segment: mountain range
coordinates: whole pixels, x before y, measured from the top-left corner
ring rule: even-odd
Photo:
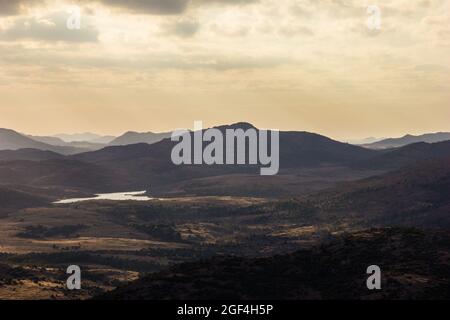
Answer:
[[[131,131],[127,132],[122,135],[117,137],[111,136],[104,136],[92,133],[72,134],[60,134],[52,136],[41,136],[25,135],[9,129],[0,129],[0,150],[16,150],[30,148],[56,152],[61,154],[68,155],[99,150],[106,147],[113,146],[120,146],[143,143],[149,144],[153,144],[161,141],[170,138],[171,132],[156,133],[150,132],[142,133]],[[417,136],[409,135],[399,138],[391,138],[380,140],[373,138],[364,139],[365,143],[361,143],[363,139],[357,143],[353,141],[351,144],[374,150],[392,149],[420,142],[433,143],[450,140],[450,133],[442,132],[440,133],[433,133]],[[244,129],[253,128],[252,124],[244,123],[239,123],[229,126],[218,126],[219,129],[240,127]],[[298,141],[298,146],[301,147],[307,142],[307,135],[314,136],[319,136],[312,133],[297,131],[291,131],[289,134],[302,133],[304,137],[303,141]],[[366,143],[369,141],[376,141],[372,143]],[[286,137],[288,132],[285,132]]]
[[[171,137],[171,132],[163,133],[152,133],[154,132],[141,133],[129,131],[121,136],[114,139],[108,143],[108,146],[116,146],[134,144],[143,143],[152,144]]]
[[[450,132],[439,132],[437,133],[431,133],[420,135],[414,136],[416,135],[406,135],[402,137],[398,138],[391,138],[385,139],[371,143],[366,143],[362,145],[367,148],[376,149],[384,149],[401,147],[410,144],[422,142],[430,143],[434,143],[443,141],[450,140]]]
[[[99,150],[84,152],[75,152],[74,147],[54,146],[37,141],[9,130],[0,130],[0,144],[3,148],[22,147],[28,149],[12,151],[0,151],[0,184],[18,183],[38,187],[59,187],[75,189],[81,192],[99,192],[133,190],[151,190],[162,193],[170,193],[176,190],[196,190],[193,186],[202,186],[196,189],[201,193],[222,195],[241,193],[248,195],[255,195],[269,194],[281,196],[299,192],[298,176],[308,181],[312,176],[311,184],[317,185],[312,190],[330,186],[329,182],[339,179],[356,179],[414,164],[418,162],[444,157],[450,157],[450,141],[435,143],[418,143],[395,149],[381,150],[373,150],[336,141],[320,135],[306,132],[280,132],[280,175],[266,179],[259,176],[259,166],[253,165],[233,166],[211,165],[191,165],[175,166],[171,159],[171,152],[175,143],[168,138],[152,144],[144,143],[105,147]],[[228,128],[254,128],[249,123],[240,123],[229,126],[217,127],[222,131]],[[321,168],[325,168],[329,178],[327,183],[319,174]],[[346,167],[345,177],[332,175]],[[248,189],[245,185],[251,182],[256,187]]]

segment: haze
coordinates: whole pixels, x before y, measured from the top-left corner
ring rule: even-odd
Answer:
[[[369,30],[367,8],[374,1],[330,0],[199,0],[71,1],[46,1],[0,0],[0,126],[32,134],[49,134],[91,131],[107,134],[118,134],[131,129],[137,131],[164,131],[176,128],[190,128],[195,120],[203,120],[206,126],[243,121],[253,122],[257,127],[311,131],[338,138],[382,137],[450,130],[450,81],[450,1],[443,0],[399,1],[375,1],[381,11],[381,30]],[[69,30],[66,25],[73,3],[81,8],[81,30]]]

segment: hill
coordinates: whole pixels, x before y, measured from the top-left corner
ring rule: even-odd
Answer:
[[[442,254],[450,252],[450,237],[445,233],[422,232],[412,229],[375,229],[341,236],[320,247],[267,258],[258,258],[218,257],[208,260],[177,265],[165,271],[147,276],[103,295],[98,299],[125,300],[143,299],[148,300],[262,300],[266,299],[283,300],[328,299],[334,300],[349,299],[450,299],[450,259]],[[366,268],[374,264],[380,266],[382,273],[382,291],[369,291],[366,286]]]
[[[218,165],[189,165],[177,166],[172,163],[171,152],[175,144],[169,138],[151,145],[143,144],[109,147],[97,151],[74,155],[74,159],[104,166],[116,172],[128,175],[133,181],[141,181],[142,186],[146,186],[150,183],[167,183],[198,178],[234,174],[259,174],[259,165],[230,166]],[[338,142],[328,138],[315,134],[303,132],[280,132],[280,170],[286,169],[305,168],[315,168],[325,165],[344,165],[356,160],[367,159],[378,152],[369,150],[360,147]],[[229,128],[234,129],[238,128],[249,129],[249,124],[240,123],[235,125],[218,127],[221,132]]]
[[[314,208],[314,214],[320,221],[335,225],[344,224],[351,226],[365,227],[394,225],[441,228],[450,228],[450,196],[450,157],[424,162],[380,175],[358,181],[343,183],[337,188],[328,190],[290,204],[293,211],[298,206],[299,210],[306,206]]]
[[[37,161],[47,160],[54,159],[61,159],[65,157],[60,154],[50,151],[45,151],[34,149],[20,149],[18,150],[0,150],[0,161],[24,160]]]
[[[11,209],[18,209],[30,207],[37,207],[47,205],[50,201],[51,198],[27,192],[12,189],[0,186],[0,214],[7,211]]]
[[[56,187],[64,189],[69,189],[74,188],[88,192],[90,191],[97,192],[107,191],[115,188],[119,188],[127,179],[114,172],[96,165],[68,159],[53,159],[42,161],[27,161],[23,160],[7,161],[0,162],[0,184],[14,184],[30,186],[47,187]]]
[[[419,162],[429,160],[441,158],[450,157],[450,141],[442,141],[444,142],[432,143],[427,143],[423,142],[411,144],[406,146],[395,149],[391,149],[380,151],[372,157],[363,161],[356,161],[354,165],[361,168],[394,169],[412,165]]]

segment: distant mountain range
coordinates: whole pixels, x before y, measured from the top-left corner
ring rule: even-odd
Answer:
[[[92,133],[80,133],[76,134],[58,134],[51,137],[53,137],[58,138],[63,141],[66,142],[87,142],[103,144],[107,144],[116,138],[115,136],[104,136]]]
[[[164,139],[171,138],[171,132],[163,133],[155,133],[149,132],[145,133],[141,133],[129,131],[121,136],[116,138],[107,144],[110,146],[118,146],[125,145],[142,143],[153,144],[159,142]]]
[[[0,184],[16,183],[40,187],[65,187],[87,192],[100,192],[130,190],[148,190],[166,186],[169,188],[187,186],[195,179],[214,177],[221,178],[202,180],[202,192],[218,188],[217,181],[223,181],[221,194],[239,193],[238,184],[245,188],[245,181],[253,176],[259,175],[259,166],[252,165],[234,166],[212,165],[193,165],[175,166],[171,160],[171,151],[176,142],[166,139],[150,145],[145,143],[106,147],[99,150],[79,153],[80,148],[61,146],[54,146],[37,141],[9,130],[0,130],[0,149],[14,149],[27,148],[26,150],[0,151]],[[374,150],[339,142],[320,135],[306,132],[280,132],[280,175],[271,179],[260,180],[258,184],[270,181],[271,187],[267,189],[267,194],[272,194],[277,185],[284,182],[283,189],[278,187],[281,194],[293,186],[293,180],[281,180],[286,176],[295,177],[298,171],[328,167],[346,167],[353,172],[388,171],[423,161],[450,156],[450,141],[432,144],[424,143],[413,144],[398,149]],[[240,123],[229,126],[220,126],[219,130],[230,128],[250,128],[251,124]],[[68,155],[61,157],[60,152]],[[213,184],[208,189],[208,183]]]
[[[369,144],[380,141],[385,139],[385,138],[367,137],[369,138],[357,139],[343,140],[343,142],[345,142],[356,145],[364,145]]]
[[[415,136],[413,135],[406,135],[400,138],[390,138],[375,142],[371,143],[366,143],[362,145],[367,148],[376,149],[384,149],[401,147],[406,145],[420,142],[433,143],[450,140],[450,132],[440,132],[438,133],[432,133]]]
[[[4,150],[35,149],[56,152],[64,155],[68,155],[99,150],[105,147],[114,146],[121,146],[144,143],[147,144],[154,144],[171,137],[171,132],[156,133],[150,132],[142,133],[131,131],[125,133],[119,137],[109,136],[104,136],[92,133],[68,134],[60,134],[52,136],[35,136],[22,134],[10,129],[0,129],[0,150]],[[409,135],[399,138],[380,139],[374,138],[369,138],[357,141],[351,141],[351,145],[355,145],[369,149],[380,150],[397,148],[420,142],[433,143],[450,140],[450,133],[442,132],[440,133],[433,133],[416,136]],[[312,133],[297,131],[293,131],[289,133],[285,131],[285,136],[288,140],[288,135],[302,134],[302,141],[291,141],[297,148],[302,148],[307,142],[307,136],[312,137],[317,137],[321,136]],[[244,123],[238,123],[230,126],[222,126],[216,127],[223,131],[226,128],[234,128],[239,127],[244,129],[253,128],[252,124]],[[284,150],[292,153],[293,150],[288,150]],[[306,155],[302,155],[304,160]],[[295,161],[293,158],[289,161]]]
[[[41,141],[35,140],[28,136],[19,133],[13,130],[7,129],[0,129],[0,150],[8,150],[31,149],[35,149],[55,152],[66,155],[74,154],[82,152],[88,151],[89,149],[70,146],[54,145],[46,143]]]

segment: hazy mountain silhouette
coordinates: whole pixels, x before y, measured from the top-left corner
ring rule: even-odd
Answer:
[[[386,139],[372,143],[368,144],[364,144],[365,147],[375,149],[381,149],[401,147],[409,144],[421,142],[434,143],[443,141],[450,140],[450,132],[440,132],[438,133],[432,133],[415,136],[413,135],[406,135],[400,138],[392,138]]]
[[[103,144],[107,144],[117,137],[107,135],[105,136],[93,133],[86,132],[88,133],[66,134],[59,134],[52,136],[62,140],[65,142],[87,142]]]
[[[73,154],[81,152],[86,151],[86,149],[64,146],[56,146],[34,140],[13,130],[7,129],[0,129],[0,150],[15,150],[27,148],[31,148],[35,149],[51,151],[63,154]]]
[[[85,141],[76,141],[68,142],[64,141],[61,139],[56,137],[46,136],[27,136],[36,141],[42,142],[50,145],[57,146],[70,147],[79,148],[78,152],[82,152],[98,150],[106,146],[106,144],[101,143],[97,143]]]
[[[155,133],[149,132],[145,133],[141,133],[129,131],[108,143],[109,146],[118,146],[125,145],[142,143],[153,144],[159,142],[164,139],[171,137],[171,132],[163,133]]]
[[[58,146],[64,146],[68,145],[68,143],[59,138],[55,137],[47,136],[38,136],[28,135],[28,137],[36,141],[51,145]]]
[[[385,139],[387,138],[366,137],[368,138],[357,139],[353,139],[343,140],[341,141],[356,145],[362,145],[371,144]]]

